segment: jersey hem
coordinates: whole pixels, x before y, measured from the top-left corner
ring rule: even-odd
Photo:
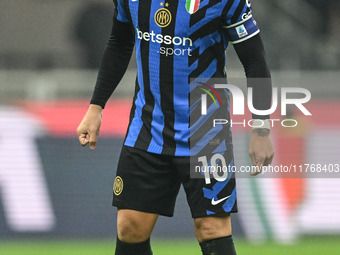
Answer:
[[[160,150],[145,150],[145,148],[139,146],[131,145],[124,143],[123,146],[127,146],[128,147],[133,148],[144,151],[150,153],[159,155],[163,155],[175,157],[196,157],[201,154],[199,154],[199,153],[195,155],[191,155],[190,153],[190,149],[188,153],[184,153],[180,155],[179,156],[176,152],[175,154],[167,152],[170,151],[172,152],[176,149],[171,148],[167,149],[165,149],[160,152]],[[228,150],[218,150],[220,151],[215,151],[212,153],[216,154],[220,153],[224,153]],[[229,150],[232,154],[233,152],[233,150]]]
[[[125,146],[138,149],[141,150],[151,153],[159,155],[175,156],[178,157],[188,157],[192,155],[190,155],[190,151],[189,149],[187,153],[181,153],[181,155],[178,155],[178,153],[176,153],[176,148],[160,149],[145,149],[145,147],[140,146],[136,146],[134,143],[133,145],[126,142],[124,142],[124,146]],[[172,152],[175,151],[175,153]]]

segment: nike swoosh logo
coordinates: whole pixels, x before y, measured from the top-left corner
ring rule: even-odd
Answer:
[[[216,205],[228,199],[231,195],[228,196],[223,198],[215,201],[214,197],[211,202],[212,205]]]
[[[135,2],[139,0],[137,0],[132,0],[132,2]]]

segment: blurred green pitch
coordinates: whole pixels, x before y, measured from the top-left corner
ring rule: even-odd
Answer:
[[[2,240],[0,243],[0,254],[3,255],[85,255],[114,255],[114,241],[54,241],[12,241],[6,242]],[[310,237],[299,241],[298,243],[290,245],[280,245],[272,243],[267,243],[255,245],[245,241],[236,239],[235,241],[237,248],[238,255],[315,255],[335,255],[340,254],[340,237]],[[174,240],[152,240],[152,243],[154,255],[201,255],[199,247],[195,240]]]

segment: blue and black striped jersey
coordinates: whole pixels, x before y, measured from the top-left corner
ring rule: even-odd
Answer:
[[[136,89],[130,117],[130,121],[124,144],[127,146],[139,148],[153,153],[180,156],[190,156],[189,141],[190,134],[189,121],[190,110],[189,103],[190,81],[197,78],[225,78],[225,51],[229,43],[238,43],[246,40],[258,34],[259,30],[253,17],[249,0],[163,0],[116,0],[116,17],[120,22],[129,23],[134,31],[137,63],[137,69]]]

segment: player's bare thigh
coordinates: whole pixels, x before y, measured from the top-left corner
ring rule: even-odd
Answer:
[[[222,237],[228,236],[232,234],[231,221],[231,219],[230,214],[223,214],[215,216],[210,216],[199,218],[194,219],[195,231],[196,237],[199,242],[200,242],[217,238]]]
[[[128,243],[136,243],[146,241],[150,236],[157,220],[159,214],[146,213],[133,210],[123,209],[119,209],[117,219],[117,226],[118,238],[122,241]]]

